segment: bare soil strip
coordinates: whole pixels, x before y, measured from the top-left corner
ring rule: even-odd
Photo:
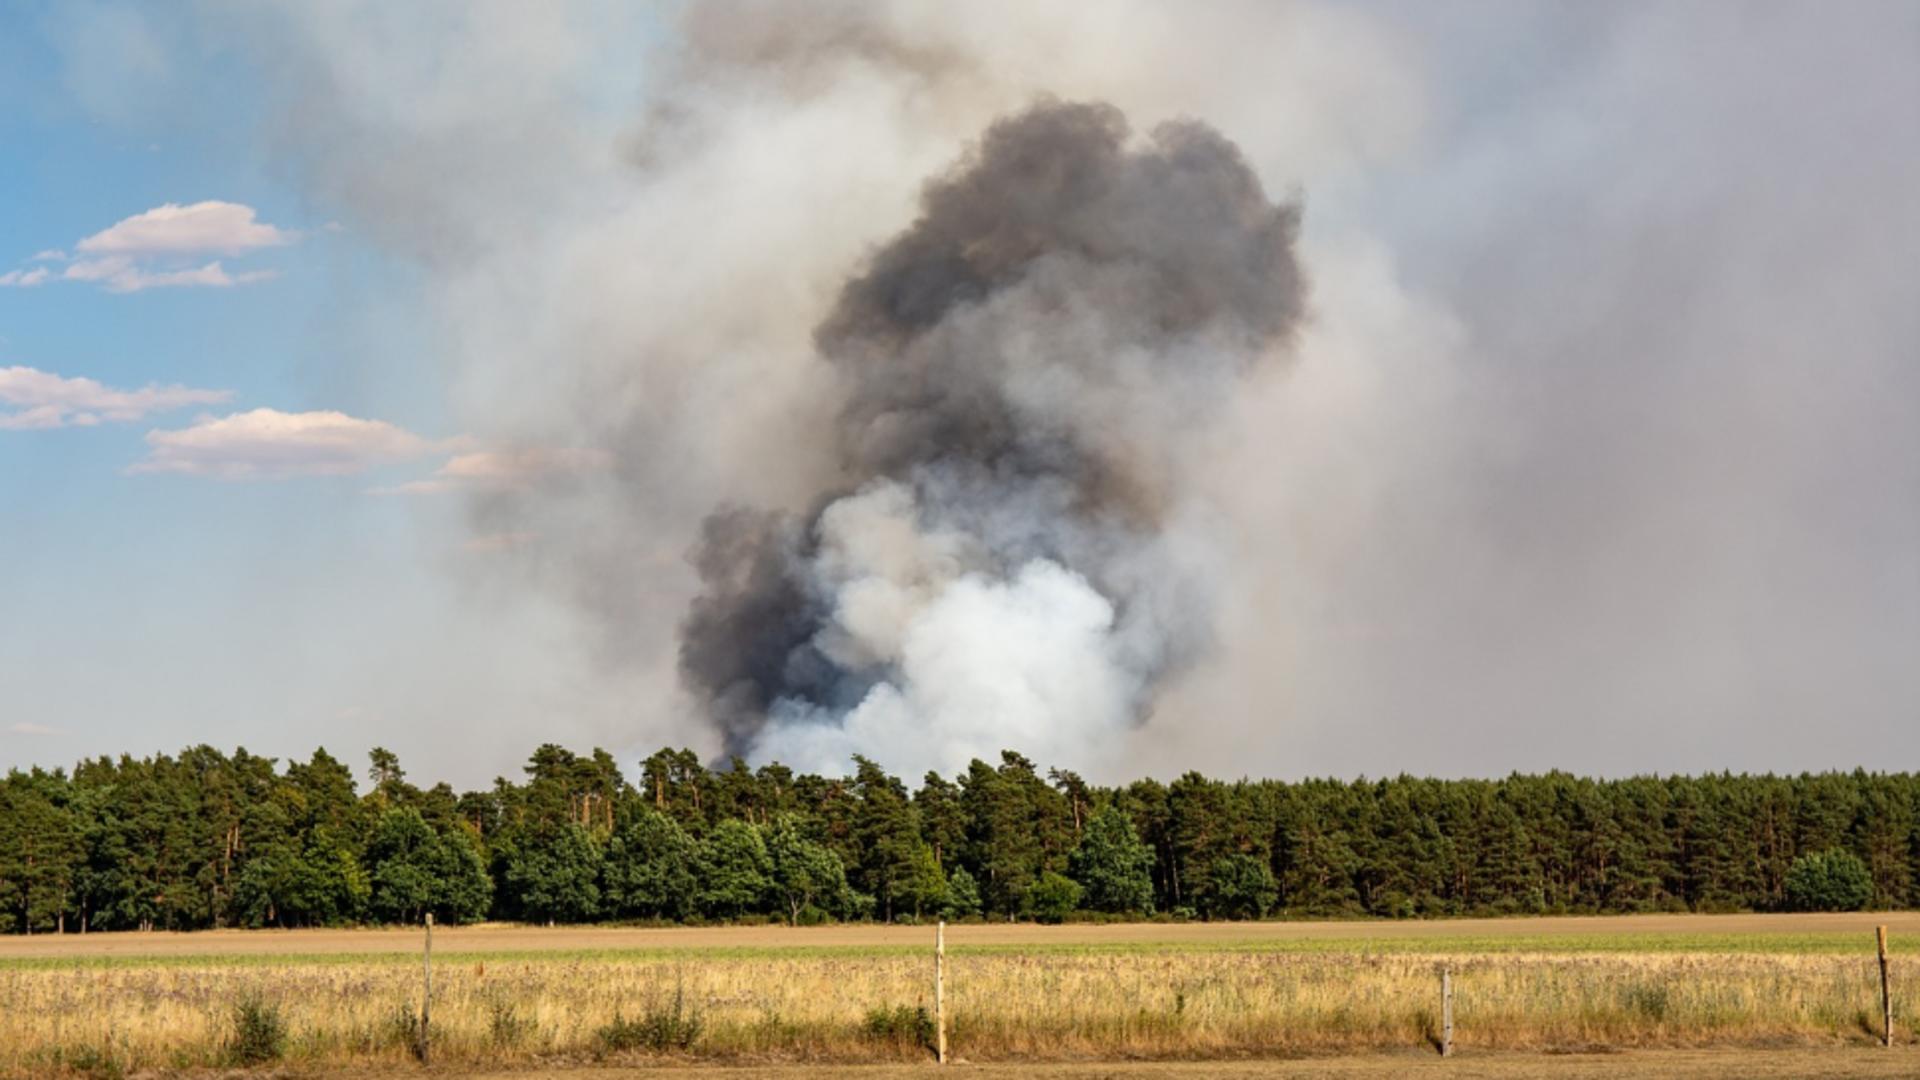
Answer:
[[[1428,1053],[1299,1060],[1031,1064],[875,1066],[777,1066],[743,1067],[662,1066],[480,1073],[481,1080],[525,1080],[538,1076],[574,1076],[584,1080],[646,1080],[666,1074],[689,1080],[814,1080],[829,1076],[863,1080],[918,1080],[1033,1077],[1043,1080],[1174,1080],[1272,1078],[1279,1080],[1368,1080],[1385,1077],[1445,1077],[1449,1080],[1516,1080],[1540,1076],[1554,1080],[1621,1080],[1651,1076],[1679,1080],[1872,1080],[1920,1077],[1920,1051],[1906,1048],[1889,1051],[1862,1046],[1812,1049],[1685,1051],[1638,1051],[1603,1054],[1460,1054],[1447,1060]],[[419,1076],[416,1072],[350,1074],[357,1078]]]
[[[949,926],[948,947],[1199,946],[1278,944],[1319,940],[1405,942],[1426,939],[1526,937],[1531,938],[1732,934],[1773,935],[1857,933],[1870,938],[1876,925],[1889,925],[1897,944],[1920,937],[1920,912],[1803,914],[1666,915],[1433,920],[1222,923],[1140,923],[1093,925],[973,924]],[[929,943],[930,927],[843,925],[794,929],[782,926],[685,928],[529,927],[505,923],[435,929],[435,951],[487,953],[555,951],[917,947]],[[420,947],[418,928],[98,933],[0,937],[0,958],[322,955],[367,955],[414,952]]]

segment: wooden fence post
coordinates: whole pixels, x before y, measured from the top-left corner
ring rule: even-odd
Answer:
[[[420,1020],[418,1054],[419,1060],[424,1064],[428,1062],[429,1056],[430,1004],[432,989],[432,972],[431,961],[432,931],[435,919],[430,911],[425,916],[425,946],[423,960],[424,987]]]
[[[944,918],[938,921],[936,930],[935,967],[935,993],[936,1061],[943,1066],[947,1061],[946,1019],[944,1005]]]
[[[1442,967],[1442,1020],[1440,1054],[1444,1057],[1451,1056],[1453,1049],[1453,999],[1450,968]]]
[[[1886,925],[1880,925],[1877,929],[1878,960],[1882,993],[1883,1011],[1883,1045],[1889,1049],[1893,1044],[1893,1010],[1890,993],[1889,963]]]

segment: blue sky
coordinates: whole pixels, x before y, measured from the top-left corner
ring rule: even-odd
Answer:
[[[1270,194],[1300,196],[1312,313],[1283,375],[1241,388],[1181,491],[1199,531],[1178,538],[1215,595],[1208,650],[1108,747],[1113,777],[1194,769],[1279,775],[1909,767],[1920,689],[1920,70],[1912,5],[1423,3],[993,4],[520,3],[144,4],[81,0],[0,5],[0,768],[209,743],[281,756],[389,745],[421,776],[482,784],[547,738],[636,758],[667,742],[716,751],[716,728],[676,678],[678,627],[698,586],[685,557],[716,505],[806,508],[832,485],[835,382],[812,349],[812,329],[862,258],[913,220],[918,192],[993,121],[1045,95],[1115,103],[1140,133],[1169,118],[1200,118],[1237,142]],[[907,731],[885,741],[894,768],[956,767]]]
[[[156,268],[221,262],[230,273],[270,272],[271,278],[225,287],[151,287],[125,293],[74,280],[0,289],[0,368],[17,366],[128,391],[158,385],[229,392],[228,402],[157,409],[120,422],[7,432],[0,450],[0,565],[5,565],[5,619],[0,621],[0,686],[6,686],[0,763],[65,762],[84,753],[149,752],[202,741],[287,753],[304,749],[326,725],[379,715],[364,686],[383,669],[433,652],[454,612],[438,546],[458,544],[442,507],[368,495],[368,488],[429,475],[448,455],[428,453],[346,475],[267,475],[243,480],[196,473],[135,474],[150,431],[189,429],[199,418],[265,408],[296,414],[329,409],[389,423],[432,441],[451,437],[432,356],[405,310],[418,303],[417,271],[330,224],[327,211],[277,179],[255,136],[263,121],[257,71],[237,55],[171,55],[166,74],[101,86],[74,67],[73,40],[87,21],[66,5],[8,5],[0,15],[6,57],[0,144],[0,272],[72,266],[77,242],[160,206],[235,203],[287,236],[285,244],[239,254],[199,250],[148,260]],[[46,249],[70,253],[67,260],[32,260]]]

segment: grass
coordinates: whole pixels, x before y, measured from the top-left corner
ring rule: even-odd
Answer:
[[[1534,935],[1435,935],[1422,937],[1345,937],[1274,939],[1221,937],[1198,942],[1132,941],[948,945],[950,956],[1050,956],[1211,953],[1392,955],[1615,954],[1623,953],[1684,954],[1860,955],[1862,943],[1859,933],[1821,932],[1793,934],[1746,933]],[[531,955],[556,963],[785,959],[800,958],[824,960],[922,956],[928,950],[922,945],[801,945],[557,948],[532,954],[527,950],[435,950],[436,963],[477,964],[523,961]],[[245,967],[419,965],[418,951],[393,950],[364,952],[202,953],[0,956],[0,971],[141,968]],[[1920,955],[1920,945],[1909,936],[1890,945],[1891,955]]]
[[[965,944],[968,927],[950,930],[947,994],[951,1048],[968,1060],[1209,1059],[1405,1051],[1425,1045],[1437,1023],[1439,966],[1453,970],[1458,1044],[1476,1051],[1573,1051],[1689,1047],[1866,1046],[1878,1032],[1878,970],[1860,934],[1823,931],[1645,933],[1622,921],[1616,933],[1493,933],[1255,939],[1226,927],[1188,940],[1159,940],[1140,932]],[[807,943],[787,947],[720,943],[761,938],[708,936],[715,946],[435,952],[432,1059],[438,1068],[508,1067],[603,1060],[909,1062],[925,1060],[932,992],[930,945]],[[14,955],[0,965],[0,1076],[98,1075],[223,1067],[234,1060],[243,1003],[276,1051],[276,1067],[302,1071],[403,1067],[413,1059],[412,1032],[394,1018],[416,1014],[421,984],[417,954],[327,952],[308,955]],[[1920,1019],[1920,964],[1895,964],[1896,1035],[1910,1046]]]

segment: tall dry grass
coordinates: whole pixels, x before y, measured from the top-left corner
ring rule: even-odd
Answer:
[[[1865,1041],[1878,1032],[1878,975],[1872,957],[1743,954],[1487,955],[1126,951],[1033,955],[955,952],[948,961],[949,1038],[955,1055],[976,1060],[1095,1056],[1193,1057],[1342,1052],[1419,1045],[1437,1029],[1439,965],[1454,972],[1458,1043],[1507,1050]],[[665,1016],[676,1000],[694,1032],[686,1048],[663,1052],[694,1057],[837,1061],[898,1059],[926,1052],[896,1030],[876,1028],[874,1012],[931,1004],[932,958],[893,954],[487,960],[436,964],[431,1053],[435,1064],[507,1064],[647,1052],[607,1049],[615,1015],[631,1026]],[[60,1072],[108,1076],[148,1069],[215,1067],[230,1064],[235,1002],[250,998],[276,1010],[286,1026],[285,1062],[305,1069],[408,1062],[421,983],[418,964],[371,958],[363,963],[0,968],[0,1075],[37,1076]],[[1902,1042],[1920,1025],[1920,973],[1900,968],[1895,988]]]

